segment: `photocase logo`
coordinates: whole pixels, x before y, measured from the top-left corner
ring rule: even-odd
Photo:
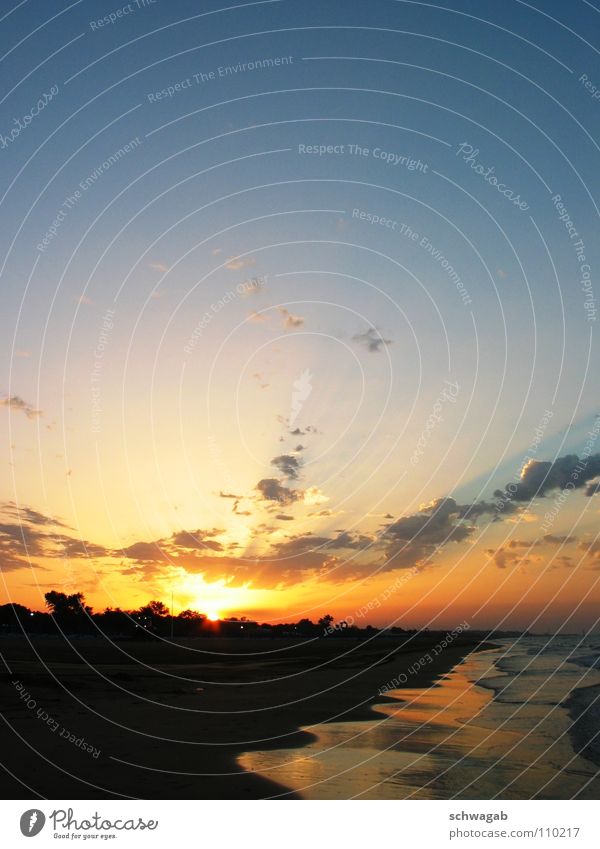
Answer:
[[[291,403],[291,409],[289,423],[290,427],[292,427],[303,406],[303,402],[308,398],[312,391],[312,385],[311,381],[312,377],[310,371],[306,368],[294,382]]]
[[[32,837],[38,835],[45,825],[46,818],[43,812],[38,809],[30,809],[22,814],[20,821],[20,828],[23,835],[27,837]]]

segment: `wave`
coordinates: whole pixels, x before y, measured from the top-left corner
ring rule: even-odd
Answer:
[[[581,756],[590,761],[596,766],[600,767],[600,683],[590,686],[577,688],[571,692],[563,704],[573,722],[569,732],[574,750]],[[597,665],[598,659],[596,657],[593,665]]]

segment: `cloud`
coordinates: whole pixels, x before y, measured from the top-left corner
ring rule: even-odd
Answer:
[[[461,505],[460,510],[461,518],[475,520],[489,514],[494,521],[499,521],[502,514],[511,514],[521,510],[509,501],[500,503],[487,501],[484,499],[468,505]]]
[[[460,505],[452,498],[439,498],[424,506],[416,513],[399,519],[384,527],[381,536],[386,545],[386,570],[397,568],[409,568],[416,565],[424,565],[436,552],[441,547],[450,542],[460,542],[466,540],[475,530],[474,526],[464,522],[465,505]]]
[[[259,481],[255,488],[261,493],[263,500],[272,501],[282,504],[290,504],[302,499],[303,494],[301,491],[290,489],[284,486],[275,478],[267,478]]]
[[[186,549],[209,550],[219,551],[223,550],[222,544],[210,538],[224,533],[224,529],[214,529],[210,531],[197,530],[189,531],[183,530],[173,534],[167,541],[173,545]]]
[[[252,378],[257,381],[258,384],[260,389],[264,389],[269,387],[270,383],[264,382],[264,378],[259,372],[252,374]]]
[[[259,312],[255,311],[252,311],[248,314],[247,319],[248,321],[254,323],[262,323],[269,320],[271,318],[266,311]]]
[[[289,479],[298,479],[299,473],[303,463],[295,456],[290,454],[285,454],[277,456],[271,460],[271,464],[277,467],[284,476]]]
[[[496,566],[501,569],[517,566],[528,566],[543,561],[540,556],[529,555],[525,556],[523,552],[517,550],[517,546],[501,546],[497,549],[486,549],[486,553],[492,558]],[[519,547],[530,545],[527,543],[522,543]]]
[[[512,539],[507,543],[507,547],[511,549],[520,548],[529,548],[534,547],[541,544],[538,540],[529,541]]]
[[[436,544],[448,541],[448,539],[461,540],[467,537],[473,528],[459,523],[463,513],[463,509],[452,497],[436,499],[423,507],[415,514],[403,517],[386,526],[384,536],[392,540],[412,541],[416,539],[422,540],[429,544]]]
[[[504,569],[510,562],[507,556],[504,548],[501,547],[496,550],[492,549],[486,549],[486,553],[494,560],[495,565],[499,568]]]
[[[582,541],[578,544],[578,549],[582,551],[595,561],[600,561],[600,540],[588,541]]]
[[[5,502],[0,507],[0,511],[5,515],[14,517],[23,522],[36,525],[53,526],[70,529],[68,525],[57,519],[43,514],[27,506],[20,506],[13,502]]]
[[[222,545],[219,541],[211,538],[224,533],[222,529],[203,530],[197,529],[192,531],[182,530],[174,533],[170,536],[153,541],[138,541],[114,553],[141,563],[153,562],[197,568],[201,552],[219,552],[224,550]]]
[[[315,426],[309,425],[303,430],[298,427],[294,428],[295,429],[289,431],[290,435],[298,436],[301,435],[306,435],[310,433],[315,433],[315,434],[319,432]]]
[[[249,257],[232,257],[225,263],[225,267],[231,270],[237,271],[242,269],[246,267],[252,266],[256,264],[256,259],[251,256]]]
[[[364,346],[369,352],[378,353],[385,346],[392,344],[392,340],[383,338],[379,332],[373,326],[365,332],[354,336],[353,340]]]
[[[177,573],[202,574],[207,581],[224,580],[228,586],[284,587],[308,580],[349,581],[378,572],[427,567],[449,546],[473,542],[480,521],[500,522],[504,514],[520,516],[527,509],[526,494],[533,498],[563,484],[566,475],[574,478],[574,487],[583,490],[594,480],[596,454],[584,463],[571,455],[553,463],[529,463],[517,487],[518,498],[500,506],[497,501],[482,500],[464,504],[451,497],[438,497],[409,515],[394,517],[388,513],[376,515],[383,523],[377,531],[335,529],[323,533],[323,521],[319,518],[319,535],[306,531],[303,523],[300,535],[281,535],[295,528],[289,505],[321,505],[329,499],[316,485],[301,490],[285,482],[298,480],[303,462],[294,452],[275,456],[271,462],[281,476],[259,479],[252,495],[221,491],[218,497],[231,500],[236,515],[249,515],[238,508],[242,501],[260,501],[270,523],[252,527],[252,546],[261,543],[257,553],[245,558],[243,539],[233,544],[219,540],[225,529],[180,529],[158,540],[138,540],[120,549],[111,549],[76,537],[64,523],[30,507],[5,502],[0,513],[0,566],[8,572],[27,566],[29,558],[105,558],[122,563],[122,574],[143,580],[149,576],[171,576]],[[514,538],[495,549],[485,549],[498,568],[523,567],[543,562],[541,555],[550,546],[578,544],[593,564],[600,564],[600,542],[579,542],[576,536],[556,533],[530,540]],[[556,560],[557,567],[573,565],[565,554]],[[336,515],[329,510],[320,510],[321,518]],[[544,474],[540,480],[540,469],[534,466],[543,466]]]
[[[547,493],[560,489],[573,490],[585,488],[585,496],[593,496],[598,490],[598,484],[590,483],[600,476],[600,453],[597,453],[581,459],[575,454],[560,457],[553,461],[541,461],[531,460],[522,468],[519,482],[506,485],[504,490],[496,490],[493,494],[498,498],[520,502],[526,502],[536,498],[543,498]]]
[[[573,543],[577,541],[577,537],[573,536],[559,536],[551,534],[545,534],[543,538],[544,542],[549,544],[560,545],[566,544]]]
[[[556,563],[556,565],[568,567],[572,567],[576,564],[572,557],[566,555],[562,555],[554,558],[553,563]]]
[[[47,553],[44,544],[49,536],[35,528],[30,527],[25,524],[4,523],[0,523],[0,552],[4,555],[9,555],[18,557],[43,556]]]
[[[66,558],[81,558],[104,557],[113,556],[113,552],[101,545],[96,544],[86,540],[69,537],[62,535],[53,535],[52,541],[58,548],[57,552],[54,556]]]
[[[313,486],[306,489],[303,494],[303,500],[305,504],[313,506],[325,503],[329,501],[329,497],[324,494],[318,487]]]
[[[304,324],[304,317],[290,313],[287,309],[283,308],[277,308],[282,317],[282,326],[287,330],[294,329],[300,327]]]
[[[11,410],[19,411],[24,413],[28,419],[33,419],[42,416],[43,414],[41,410],[35,408],[17,395],[5,396],[4,398],[0,398],[0,407],[5,407]]]
[[[30,507],[18,506],[11,501],[0,505],[0,512],[7,521],[0,522],[0,568],[9,571],[29,566],[29,558],[67,558],[110,557],[114,553],[104,547],[85,540],[62,533],[63,529],[70,529],[61,521],[45,515]],[[51,528],[57,528],[61,530],[55,531]]]
[[[149,268],[153,269],[165,274],[170,270],[168,266],[161,262],[153,262],[148,264]]]

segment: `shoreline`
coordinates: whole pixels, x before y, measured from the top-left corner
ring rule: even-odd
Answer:
[[[343,714],[336,715],[311,723],[299,722],[296,731],[291,733],[287,742],[283,745],[278,741],[247,747],[235,756],[236,761],[245,755],[255,752],[285,749],[301,749],[318,740],[318,734],[311,730],[330,723],[347,722],[367,722],[375,720],[385,721],[385,717],[376,710],[377,705],[396,704],[403,699],[376,692],[362,704],[351,708]],[[500,647],[492,643],[480,643],[471,647],[465,646],[458,646],[447,649],[443,654],[438,656],[432,664],[409,677],[407,681],[394,689],[397,693],[403,690],[426,689],[438,686],[438,681],[466,661],[470,654],[496,650]],[[303,799],[297,792],[284,788],[275,796],[266,798],[291,799]],[[402,658],[408,664],[422,653],[415,651],[404,654]],[[265,778],[258,772],[244,771],[260,780]]]
[[[72,647],[59,640],[32,640],[32,647],[22,638],[0,640],[0,650],[11,671],[0,674],[1,709],[8,738],[2,762],[14,775],[7,778],[6,798],[22,798],[25,791],[44,798],[143,798],[231,799],[300,798],[295,792],[239,765],[238,758],[249,751],[303,747],[316,738],[310,729],[327,722],[370,720],[377,702],[398,701],[379,692],[392,678],[405,673],[431,650],[440,634],[432,633],[408,640],[376,639],[371,642],[322,639],[311,643],[239,640],[203,642],[192,647],[199,661],[190,664],[188,646],[172,646],[170,650],[151,644],[127,645],[126,651],[97,642],[74,641]],[[463,636],[408,677],[405,687],[427,688],[473,652],[495,648],[494,644]],[[96,757],[52,728],[56,725],[100,753]],[[35,706],[29,709],[13,682],[18,681]]]

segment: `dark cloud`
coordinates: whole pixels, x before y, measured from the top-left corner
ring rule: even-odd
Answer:
[[[577,537],[573,536],[559,536],[551,534],[545,534],[543,538],[544,542],[549,544],[560,545],[566,544],[573,543],[577,541]]]
[[[497,502],[490,502],[485,500],[481,500],[468,505],[461,505],[459,508],[461,518],[466,519],[476,520],[487,515],[491,516],[493,521],[499,521],[502,514],[511,514],[517,512],[519,508],[512,504],[510,500],[501,499]]]
[[[294,521],[294,517],[291,515],[284,514],[280,513],[275,516],[275,519],[282,521]]]
[[[371,547],[376,542],[375,538],[363,534],[344,531],[339,531],[337,536],[327,543],[326,547],[333,549],[344,549],[358,551],[365,550]]]
[[[439,498],[423,508],[417,513],[397,520],[385,528],[384,535],[388,538],[405,541],[421,540],[429,544],[439,544],[450,540],[459,541],[467,537],[473,529],[459,522],[463,518],[464,508],[457,504],[453,498]]]
[[[118,551],[123,556],[141,562],[145,561],[154,562],[169,562],[169,556],[165,549],[161,546],[160,541],[156,542],[145,542],[141,541],[132,544]]]
[[[26,560],[14,556],[9,553],[6,553],[0,545],[0,573],[6,573],[29,567],[30,563]]]
[[[401,518],[386,526],[382,533],[382,539],[386,544],[386,558],[385,569],[406,568],[425,564],[436,552],[440,547],[451,542],[460,542],[465,540],[476,530],[473,525],[465,523],[465,515],[468,511],[466,505],[460,505],[452,498],[439,498],[424,507],[415,514]]]
[[[316,434],[319,433],[318,429],[314,426],[308,424],[303,431],[300,427],[293,428],[295,429],[289,431],[290,435],[298,436],[305,435],[312,433]]]
[[[68,558],[79,558],[102,557],[112,556],[113,552],[100,545],[82,539],[78,539],[65,536],[53,535],[53,543],[59,547],[56,556]]]
[[[112,552],[104,547],[91,542],[51,530],[54,526],[63,530],[68,527],[63,523],[29,507],[16,505],[12,502],[6,502],[0,508],[0,512],[11,521],[0,522],[0,567],[6,571],[12,571],[29,565],[29,558],[80,558],[112,556]]]
[[[536,540],[531,541],[512,539],[507,543],[507,547],[511,549],[520,548],[529,548],[537,546],[541,544],[540,542]]]
[[[0,523],[0,549],[7,553],[23,556],[43,556],[46,552],[45,542],[52,537],[51,536],[25,524],[7,523]]]
[[[224,533],[223,529],[215,528],[211,530],[181,530],[167,537],[152,541],[138,541],[120,550],[117,554],[141,562],[154,562],[169,563],[173,565],[183,565],[186,569],[189,564],[196,568],[201,557],[200,552],[204,551],[219,552],[224,550],[223,546],[219,541],[211,538]]]
[[[540,498],[553,491],[561,489],[575,490],[585,488],[585,496],[593,496],[598,490],[598,484],[592,482],[600,476],[600,452],[585,458],[581,459],[575,454],[557,458],[555,461],[542,461],[530,460],[522,470],[520,480],[516,483],[507,485],[504,490],[496,490],[494,494],[497,498],[521,502],[528,502],[535,498]]]
[[[267,478],[258,482],[256,488],[261,494],[263,500],[272,501],[282,504],[290,504],[302,499],[302,491],[290,489],[284,486],[276,478]]]
[[[231,493],[220,491],[219,498],[230,499],[234,501],[232,508],[232,512],[242,516],[248,516],[252,514],[248,511],[240,511],[238,508],[240,503],[243,499],[243,495],[238,495]]]
[[[70,527],[59,520],[43,514],[27,506],[20,506],[13,502],[6,502],[0,505],[0,510],[4,515],[11,516],[23,522],[36,525],[45,526],[53,526],[71,529]]]
[[[210,531],[197,530],[189,531],[182,530],[172,535],[167,541],[174,546],[189,549],[208,549],[216,551],[223,551],[223,546],[217,541],[211,538],[224,533],[224,529],[214,529]]]
[[[327,543],[331,542],[330,538],[311,534],[303,534],[278,543],[272,547],[272,556],[279,556],[283,557],[290,556],[312,552],[321,547],[324,547]]]
[[[373,327],[371,327],[365,332],[354,336],[352,339],[365,347],[369,352],[376,353],[382,350],[383,347],[392,344],[392,340],[386,339]]]
[[[301,461],[296,456],[289,454],[284,454],[274,457],[271,461],[271,465],[274,465],[283,475],[289,479],[297,479],[302,465]]]

